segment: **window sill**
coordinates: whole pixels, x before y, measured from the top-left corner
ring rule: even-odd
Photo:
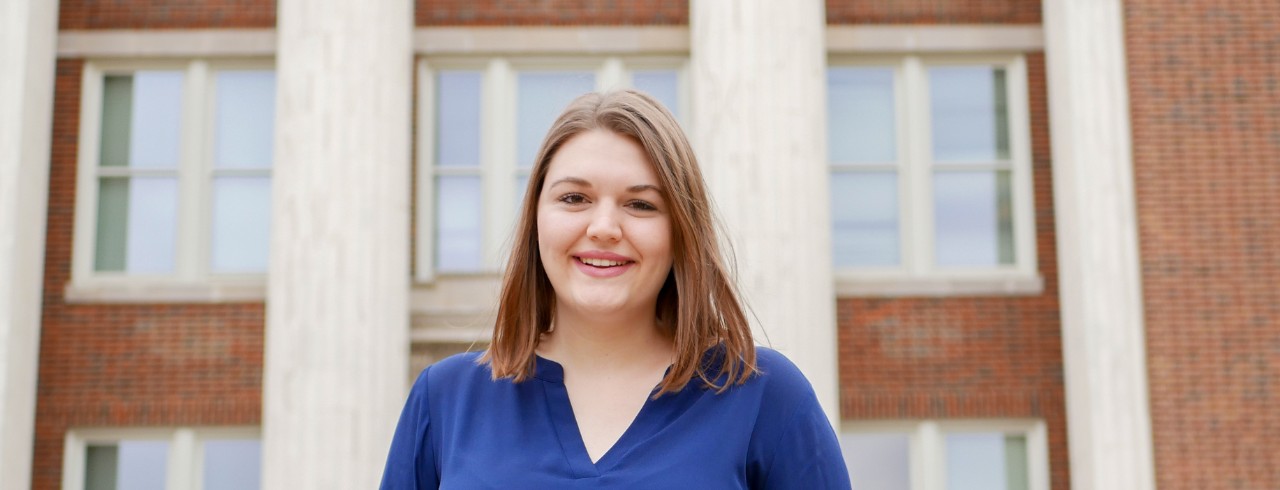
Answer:
[[[838,297],[951,297],[974,296],[1036,296],[1044,293],[1044,278],[1038,274],[1014,273],[978,273],[920,276],[877,274],[865,274],[844,271],[835,273],[835,290]]]
[[[267,295],[266,276],[255,277],[210,279],[206,281],[195,281],[119,278],[104,279],[98,278],[68,284],[63,292],[66,303],[117,303],[126,304],[149,303],[226,303],[265,302]]]

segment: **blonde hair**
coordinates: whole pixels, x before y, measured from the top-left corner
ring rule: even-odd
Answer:
[[[494,379],[511,378],[518,383],[534,375],[536,350],[542,334],[551,328],[556,295],[540,260],[536,217],[539,198],[551,159],[565,142],[586,131],[602,129],[634,139],[643,149],[653,167],[671,217],[673,267],[659,293],[656,306],[658,325],[673,339],[675,359],[654,397],[683,389],[695,374],[708,386],[722,391],[732,384],[741,384],[756,372],[755,350],[749,323],[727,271],[719,245],[707,190],[690,144],[673,116],[660,103],[640,91],[626,90],[604,94],[590,93],[576,98],[554,122],[534,161],[505,273],[491,346],[479,361],[490,363]],[[702,363],[705,350],[722,345],[721,362]],[[715,373],[707,370],[719,366]]]

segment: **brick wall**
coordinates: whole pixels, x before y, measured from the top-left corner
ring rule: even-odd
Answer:
[[[1280,112],[1280,3],[1269,1],[1247,2],[1129,0],[1125,11],[1139,232],[1157,479],[1161,489],[1280,489],[1280,288]]]
[[[40,352],[33,476],[34,489],[57,489],[61,484],[63,441],[68,427],[99,427],[260,425],[264,309],[262,304],[182,305],[131,305],[67,304],[62,293],[70,279],[82,60],[59,60],[57,67],[50,177],[42,334]]]
[[[1041,0],[826,0],[827,23],[832,24],[1041,24]]]
[[[87,29],[214,28],[275,28],[276,0],[60,0],[59,27],[64,30]]]
[[[465,26],[565,25],[679,25],[688,23],[688,0],[636,0],[632,1],[598,0],[417,0],[415,10],[416,26],[442,26],[446,25]]]
[[[1047,421],[1052,489],[1068,490],[1069,486],[1063,375],[1059,313],[1044,53],[1027,55],[1038,263],[1046,287],[1041,295],[1026,297],[906,298],[885,299],[839,298],[837,310],[842,418],[848,419],[998,418],[1039,418]]]

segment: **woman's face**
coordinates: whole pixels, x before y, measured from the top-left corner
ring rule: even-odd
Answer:
[[[566,141],[552,157],[538,201],[537,218],[540,260],[555,291],[558,309],[571,308],[585,314],[653,314],[658,294],[672,266],[671,227],[667,205],[658,186],[659,182],[641,146],[631,139],[606,130],[597,129],[579,134]]]

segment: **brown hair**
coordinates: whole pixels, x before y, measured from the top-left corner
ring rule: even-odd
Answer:
[[[668,204],[672,229],[673,267],[659,293],[656,308],[657,323],[674,339],[675,359],[654,397],[683,389],[695,374],[707,385],[721,391],[744,381],[756,372],[755,351],[750,327],[729,276],[721,253],[706,187],[689,142],[673,116],[651,97],[638,91],[626,90],[604,94],[590,93],[576,98],[554,122],[536,157],[530,176],[505,273],[491,346],[480,361],[490,363],[494,379],[513,378],[516,383],[530,378],[535,368],[535,352],[541,337],[552,326],[555,292],[540,261],[536,213],[540,195],[552,157],[566,141],[589,130],[602,129],[635,139],[644,150],[658,178],[663,198]],[[705,350],[718,346],[723,350],[715,355],[721,362],[702,363]]]

